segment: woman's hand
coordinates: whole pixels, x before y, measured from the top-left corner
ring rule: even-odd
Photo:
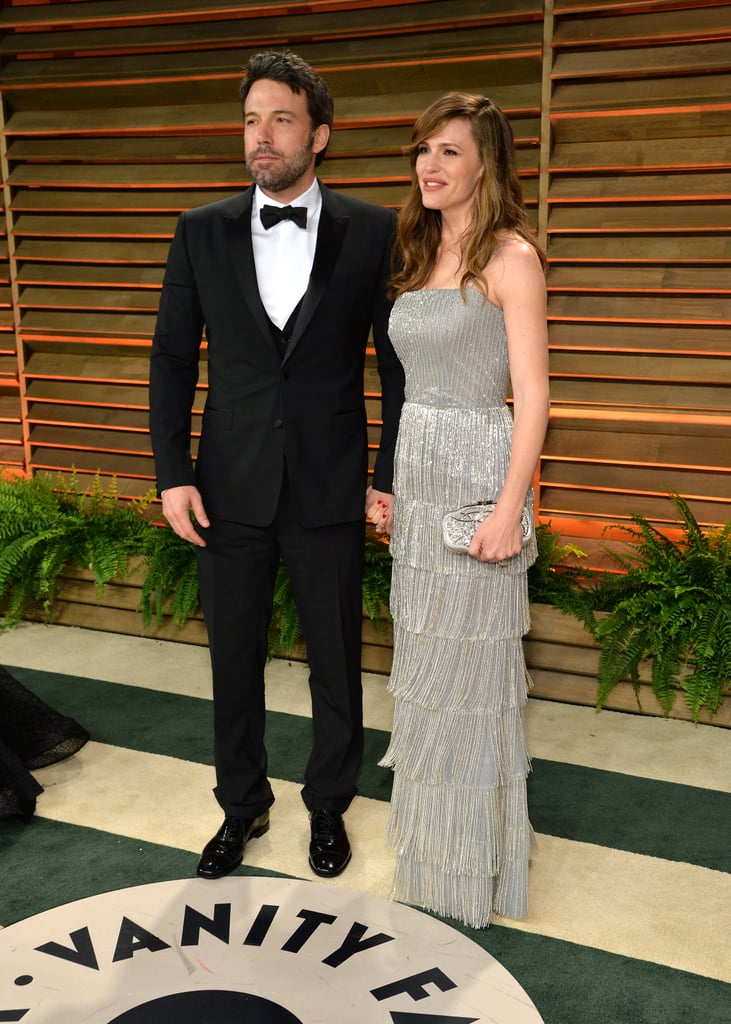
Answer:
[[[376,533],[390,535],[393,522],[393,504],[394,498],[393,494],[382,492],[369,486],[366,493],[365,511],[366,516],[375,527]]]
[[[520,520],[514,521],[501,516],[496,508],[494,513],[483,521],[476,530],[467,553],[481,562],[503,563],[521,552],[522,548],[522,530]]]

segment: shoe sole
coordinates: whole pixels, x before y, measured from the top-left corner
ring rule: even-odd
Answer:
[[[199,869],[196,872],[197,876],[209,880],[214,880],[218,878],[224,877],[229,874],[239,866],[243,861],[243,855],[240,859],[230,865],[225,871],[215,872],[205,872]]]

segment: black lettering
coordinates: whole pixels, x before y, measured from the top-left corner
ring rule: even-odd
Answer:
[[[123,917],[112,962],[117,962],[121,960],[130,959],[138,950],[147,949],[154,952],[169,948],[169,944],[127,918]]]
[[[340,947],[321,962],[332,967],[338,967],[357,952],[361,952],[394,939],[394,937],[383,933],[379,933],[361,941],[362,937],[367,930],[367,926],[355,921],[348,934]]]
[[[303,922],[282,947],[282,951],[298,952],[321,924],[332,924],[337,918],[333,915],[325,914],[320,912],[302,909],[298,914],[298,917],[303,918]]]
[[[84,927],[71,933],[69,937],[73,944],[73,950],[63,946],[56,942],[49,942],[35,948],[39,951],[94,970],[99,970],[96,956],[88,927]]]
[[[474,1024],[479,1021],[479,1018],[469,1018],[449,1016],[438,1014],[430,1014],[403,1012],[391,1012],[392,1024]]]
[[[279,908],[275,905],[262,905],[253,924],[243,942],[244,945],[261,946],[267,934]]]
[[[387,985],[372,990],[372,995],[379,1001],[404,993],[410,995],[412,999],[416,1001],[426,998],[432,995],[423,987],[428,983],[434,984],[442,993],[457,987],[455,982],[450,979],[438,968],[433,969],[413,975]]]
[[[201,930],[205,930],[223,942],[228,943],[230,931],[231,904],[215,904],[213,919],[206,917],[196,910],[186,905],[182,931],[181,946],[198,945]]]

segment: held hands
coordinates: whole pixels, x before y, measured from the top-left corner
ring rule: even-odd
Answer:
[[[390,535],[393,522],[393,495],[368,487],[366,494],[365,511],[367,517],[375,527],[376,533]]]
[[[193,512],[194,521],[206,529],[210,524],[198,489],[190,484],[166,489],[162,497],[162,507],[163,515],[178,536],[198,546],[205,547],[206,542],[195,529],[189,513]],[[393,520],[393,495],[369,487],[366,493],[365,512],[379,534],[390,534]]]
[[[198,546],[205,547],[206,542],[195,529],[190,516],[191,510],[197,523],[204,528],[210,526],[209,521],[204,509],[200,493],[196,487],[191,485],[185,485],[166,489],[162,496],[162,508],[163,514],[175,533],[182,538]]]

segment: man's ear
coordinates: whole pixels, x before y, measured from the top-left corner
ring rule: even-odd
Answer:
[[[315,129],[314,133],[312,146],[314,153],[318,154],[326,148],[328,144],[330,136],[330,130],[329,126],[325,124],[321,124]]]

